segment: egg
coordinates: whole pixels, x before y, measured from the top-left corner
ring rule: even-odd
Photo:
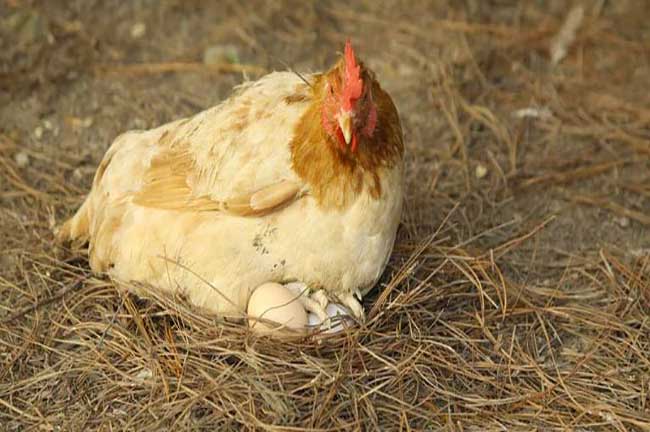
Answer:
[[[323,329],[325,333],[333,333],[338,332],[344,329],[343,321],[345,321],[348,326],[353,322],[350,318],[350,314],[348,310],[340,304],[334,303],[329,303],[326,308],[326,312],[329,318],[322,322],[315,313],[308,313],[308,324],[313,328],[319,327]]]
[[[341,318],[347,317],[351,316],[349,312],[346,308],[339,304],[335,303],[329,303],[326,308],[326,312],[330,318],[341,316]]]
[[[247,310],[249,326],[257,331],[265,333],[275,332],[282,333],[282,330],[290,329],[297,330],[304,330],[308,323],[308,316],[302,304],[295,294],[290,291],[282,285],[277,283],[265,283],[254,290],[249,299]],[[268,321],[261,321],[255,318],[261,318]],[[272,321],[277,324],[267,322]]]

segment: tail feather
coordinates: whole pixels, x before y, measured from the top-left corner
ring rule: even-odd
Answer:
[[[90,229],[89,196],[73,217],[68,220],[62,225],[56,229],[55,234],[57,240],[62,243],[70,242],[74,245],[80,246],[86,243],[89,239]]]

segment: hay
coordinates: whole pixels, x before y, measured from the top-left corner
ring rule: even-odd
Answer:
[[[602,3],[584,10],[584,17],[560,63],[551,67],[548,48],[570,9],[564,2],[548,1],[548,11],[529,5],[491,7],[479,2],[423,4],[255,4],[223,3],[226,11],[164,1],[156,12],[127,5],[74,9],[66,2],[40,4],[31,9],[8,1],[6,13],[29,10],[46,17],[54,41],[34,39],[16,54],[7,48],[0,58],[0,96],[8,100],[0,112],[0,335],[0,430],[323,430],[650,430],[650,236],[647,229],[650,206],[650,100],[647,95],[648,45],[638,40],[644,32],[643,3]],[[368,322],[340,333],[279,341],[256,336],[246,328],[190,308],[183,299],[164,297],[151,290],[147,299],[135,297],[105,278],[91,274],[82,251],[66,250],[53,243],[52,228],[75,210],[111,137],[129,127],[152,126],[208,106],[225,95],[236,79],[196,65],[194,48],[220,38],[241,44],[247,63],[226,69],[253,73],[278,67],[274,58],[296,58],[295,70],[323,67],[348,34],[360,41],[361,50],[399,105],[407,136],[409,177],[406,209],[396,248],[383,280],[365,301]],[[194,31],[170,34],[164,25],[145,45],[117,32],[125,16],[133,16],[155,31],[159,22]],[[164,65],[151,70],[129,69],[128,64]],[[95,75],[98,65],[112,65],[110,75]],[[326,27],[315,36],[311,31],[319,23]]]

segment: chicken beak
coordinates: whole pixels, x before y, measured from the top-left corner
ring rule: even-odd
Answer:
[[[350,113],[346,112],[341,112],[338,117],[338,123],[343,135],[346,145],[350,145],[352,134],[352,130],[351,126],[352,124],[351,117]]]

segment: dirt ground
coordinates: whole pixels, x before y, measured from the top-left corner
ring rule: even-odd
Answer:
[[[541,1],[254,1],[141,0],[128,2],[52,0],[42,1],[0,0],[0,407],[0,431],[153,430],[576,430],[650,430],[650,6],[645,0]],[[269,71],[290,68],[304,72],[325,69],[337,56],[347,36],[396,101],[406,135],[408,178],[406,208],[396,248],[384,278],[364,303],[370,317],[365,325],[335,336],[275,342],[253,335],[245,328],[193,310],[180,301],[156,296],[146,300],[125,293],[104,277],[91,275],[83,254],[55,245],[51,229],[73,213],[90,186],[95,168],[114,137],[125,130],[150,128],[218,104],[235,85]]]

